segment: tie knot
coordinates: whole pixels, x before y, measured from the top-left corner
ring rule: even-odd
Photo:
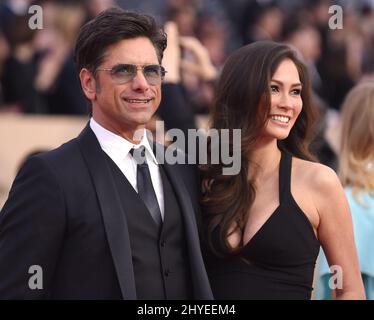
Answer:
[[[147,164],[146,159],[145,151],[145,147],[143,146],[138,147],[140,148],[132,148],[130,151],[130,153],[134,159],[137,163],[138,165]]]

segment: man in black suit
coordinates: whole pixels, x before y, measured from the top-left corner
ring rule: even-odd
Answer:
[[[211,299],[212,295],[201,254],[195,216],[198,206],[198,186],[194,168],[186,165],[160,164],[154,154],[154,149],[160,151],[160,146],[149,142],[145,133],[145,126],[159,106],[161,96],[160,87],[165,71],[161,65],[162,55],[166,45],[166,36],[150,16],[118,9],[108,9],[82,27],[76,43],[75,57],[83,92],[92,104],[92,118],[80,135],[55,150],[31,157],[23,166],[15,179],[7,201],[0,215],[0,298],[53,299]],[[138,141],[133,135],[137,132],[143,133]]]

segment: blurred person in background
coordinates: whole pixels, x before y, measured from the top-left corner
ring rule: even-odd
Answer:
[[[198,1],[191,1],[169,0],[165,9],[166,10],[165,15],[167,21],[172,21],[176,23],[178,31],[181,36],[195,36],[196,26],[199,12]]]
[[[33,30],[28,27],[29,15],[14,15],[9,19],[8,23],[4,28],[4,32],[10,48],[10,53],[4,62],[0,81],[3,89],[4,103],[16,106],[19,111],[27,113],[43,113],[47,112],[47,106],[36,85],[37,69],[39,58],[40,58],[36,49],[34,40],[36,35],[36,30]]]
[[[180,36],[178,30],[176,23],[168,21],[165,25],[165,31],[168,36],[168,45],[164,53],[163,64],[168,71],[165,76],[162,86],[163,97],[160,104],[157,114],[164,121],[167,129],[180,129],[187,137],[189,129],[195,129],[198,125],[195,120],[196,110],[194,106],[195,97],[191,97],[191,95],[198,95],[202,90],[189,91],[190,87],[186,83],[187,78],[193,80],[202,85],[214,82],[217,76],[217,71],[210,60],[209,54],[204,46],[194,37]],[[183,142],[178,147],[184,151],[189,152],[192,150],[187,150],[187,146]],[[187,52],[192,56],[188,60],[182,52]]]
[[[17,16],[23,16],[27,14],[28,9],[32,2],[32,0],[0,0],[0,78],[1,80],[1,73],[4,67],[2,65],[5,61],[8,56],[9,52],[9,46],[6,39],[4,35],[4,31],[6,28],[9,32],[8,24],[13,24],[12,20]],[[7,111],[21,111],[20,106],[16,104],[9,106],[8,104]],[[2,85],[0,81],[0,108],[3,100],[3,96],[1,87]]]
[[[134,10],[152,15],[160,24],[166,21],[168,19],[164,19],[165,13],[165,8],[167,5],[168,0],[151,0],[153,1],[145,0],[116,0],[117,4],[122,8],[126,10]],[[86,0],[89,1],[91,0]]]
[[[163,96],[156,114],[164,121],[167,130],[172,129],[181,129],[185,136],[188,136],[188,129],[195,129],[196,127],[193,110],[190,103],[190,99],[182,83],[182,61],[180,37],[177,26],[175,22],[167,22],[164,27],[165,32],[167,35],[168,45],[164,52],[163,63],[164,66],[167,71],[162,86],[162,90]],[[185,146],[180,144],[180,149],[186,151]]]
[[[111,7],[117,6],[118,5],[116,0],[83,0],[83,2],[85,9],[87,13],[87,20],[91,20],[103,11]]]
[[[74,0],[64,1],[58,0],[56,1],[40,1],[39,3],[43,9],[44,25],[43,29],[38,30],[35,41],[36,47],[39,52],[41,57],[38,66],[35,82],[35,86],[39,93],[43,95],[47,105],[49,114],[68,114],[72,115],[81,114],[88,114],[88,104],[83,95],[80,86],[78,77],[75,69],[73,53],[74,44],[80,27],[86,19],[86,13],[81,2]]]
[[[212,16],[202,14],[198,5],[197,1],[185,4],[185,1],[171,1],[167,16],[176,23],[180,38],[181,56],[182,60],[181,81],[194,114],[207,114],[212,104],[214,92],[214,84],[217,74],[216,69],[221,67],[226,55],[225,48],[226,33],[222,24]]]
[[[277,1],[275,0],[267,0],[263,1],[257,0],[249,0],[242,13],[241,24],[240,30],[241,30],[243,44],[246,44],[261,40],[270,40],[279,41],[280,39],[284,16],[282,11]]]
[[[366,3],[361,8],[361,28],[363,35],[364,40],[364,44],[362,62],[362,78],[368,78],[372,80],[374,79],[374,2],[370,3],[372,4]]]
[[[223,22],[223,21],[212,15],[206,15],[199,18],[196,34],[202,45],[207,51],[212,64],[217,71],[210,77],[205,77],[199,82],[198,86],[201,90],[196,90],[197,94],[194,100],[194,108],[196,113],[205,114],[209,113],[212,107],[214,100],[214,94],[216,82],[219,74],[222,69],[228,54],[230,38],[230,30],[227,29],[228,24]]]
[[[334,109],[339,110],[344,98],[350,89],[356,84],[360,72],[359,67],[362,54],[362,37],[359,28],[356,13],[349,9],[344,7],[344,25],[343,29],[329,29],[328,19],[330,18],[326,1],[319,0],[320,5],[315,7],[317,25],[321,34],[321,54],[320,58],[317,62],[317,66],[322,82],[322,90],[319,92],[322,98],[328,103],[329,107]],[[325,11],[327,10],[327,18]]]
[[[321,53],[321,41],[320,34],[313,23],[309,22],[305,16],[301,15],[292,15],[287,18],[283,27],[282,37],[283,41],[298,51],[302,56],[302,58],[308,69],[311,78],[313,91],[321,92],[321,78],[316,67],[316,63],[320,57]]]
[[[4,28],[14,16],[22,16],[27,14],[28,12],[29,7],[33,4],[33,0],[2,0],[4,1],[0,1],[0,28]]]
[[[229,35],[225,24],[218,20],[218,17],[211,15],[204,15],[199,18],[197,26],[196,36],[208,52],[212,63],[218,70],[221,70],[227,57],[227,49],[226,44],[229,39]]]
[[[218,75],[218,71],[216,67],[213,63],[207,47],[206,47],[195,37],[185,37],[180,37],[181,54],[182,58],[181,63],[182,68],[181,76],[182,82],[190,98],[190,102],[195,113],[196,114],[204,114],[208,113],[213,102],[214,96],[215,82]]]
[[[363,82],[354,87],[347,96],[341,108],[341,130],[339,160],[339,175],[343,185],[345,193],[348,199],[353,222],[355,242],[357,247],[360,269],[365,288],[367,299],[374,300],[374,183],[374,82]],[[329,299],[334,295],[329,286],[330,277],[331,275],[324,253],[320,252],[319,265],[317,276],[317,286],[316,290],[318,299]]]
[[[31,2],[41,6],[43,10],[43,28],[34,30],[29,27],[30,15],[12,15],[8,18],[3,31],[7,37],[11,51],[9,57],[4,63],[3,73],[1,79],[5,103],[17,106],[20,112],[46,114],[87,114],[87,103],[81,91],[78,78],[75,72],[73,58],[73,46],[77,32],[85,18],[85,13],[81,4],[77,1],[40,1]]]

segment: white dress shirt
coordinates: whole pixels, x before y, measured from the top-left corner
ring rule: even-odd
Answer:
[[[145,130],[141,142],[138,144],[134,144],[122,137],[106,129],[99,124],[92,118],[90,120],[90,126],[97,138],[102,149],[116,164],[137,193],[138,192],[136,176],[137,172],[137,164],[129,152],[133,148],[137,148],[141,145],[145,147],[146,153],[146,159],[149,169],[153,186],[161,212],[162,219],[164,219],[164,200],[163,187],[158,163],[146,136]]]

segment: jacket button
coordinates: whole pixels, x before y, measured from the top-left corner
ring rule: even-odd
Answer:
[[[169,276],[170,272],[169,268],[168,270],[167,268],[164,272],[164,274],[167,278]]]
[[[166,243],[167,242],[163,241],[161,243],[161,247],[165,247]]]

